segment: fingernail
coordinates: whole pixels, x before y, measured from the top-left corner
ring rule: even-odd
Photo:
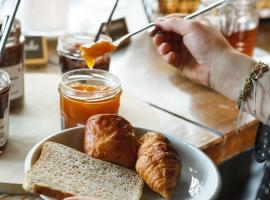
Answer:
[[[153,37],[155,36],[157,32],[157,28],[155,27],[154,29],[149,32],[149,34],[152,38]]]

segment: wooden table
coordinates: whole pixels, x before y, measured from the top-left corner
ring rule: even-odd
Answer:
[[[132,40],[131,44],[113,55],[110,71],[115,74],[121,79],[123,91],[121,102],[120,114],[129,120],[133,125],[159,131],[166,131],[196,146],[202,150],[217,164],[252,147],[254,143],[255,134],[258,123],[255,119],[248,115],[243,117],[241,124],[241,131],[238,135],[235,132],[238,113],[233,102],[221,95],[207,88],[192,83],[180,75],[177,70],[166,64],[157,54],[151,42],[145,33]],[[31,147],[43,137],[60,130],[59,102],[57,89],[60,72],[58,64],[58,58],[55,48],[56,42],[52,40],[49,44],[49,62],[47,66],[32,66],[26,68],[25,81],[25,102],[22,109],[12,111],[10,117],[10,138],[5,152],[0,157],[0,192],[13,193],[24,193],[21,186],[24,173],[23,168],[24,158]],[[256,49],[255,57],[270,63],[268,53]],[[159,106],[180,116],[176,117],[153,107],[149,103]],[[132,26],[131,30],[136,29]]]
[[[126,118],[135,126],[147,128],[154,130],[168,132],[179,138],[187,141],[206,152],[217,164],[253,146],[254,139],[257,122],[252,118],[248,118],[245,125],[242,126],[240,134],[235,134],[236,120],[238,113],[233,102],[211,90],[192,83],[184,78],[176,71],[171,67],[162,62],[153,49],[152,45],[146,35],[142,35],[132,42],[128,48],[120,51],[113,56],[111,66],[111,72],[120,77],[124,91],[121,102],[120,114]],[[0,157],[0,190],[15,193],[23,193],[20,184],[23,178],[23,164],[25,156],[31,147],[42,138],[52,133],[60,130],[59,98],[57,89],[59,77],[59,68],[56,64],[57,58],[55,51],[55,42],[49,44],[50,54],[50,61],[48,66],[38,67],[27,67],[25,77],[25,102],[22,109],[12,111],[10,117],[10,139],[5,151]],[[169,114],[152,107],[146,102],[150,102],[174,112],[183,117],[178,118]],[[214,131],[202,128],[194,124],[194,122],[214,129]],[[142,58],[146,51],[149,57],[142,59],[133,59],[136,58]]]

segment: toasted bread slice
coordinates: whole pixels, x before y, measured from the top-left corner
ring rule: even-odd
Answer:
[[[43,146],[41,155],[39,159],[27,173],[22,187],[27,191],[36,194],[41,194],[60,199],[71,196],[89,196],[101,200],[139,200],[142,194],[143,184],[142,180],[135,171],[120,166],[96,159],[64,145],[52,142],[46,142]]]

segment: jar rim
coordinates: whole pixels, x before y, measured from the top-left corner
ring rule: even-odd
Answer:
[[[80,59],[84,60],[80,52],[79,51],[79,46],[93,42],[96,35],[97,34],[91,33],[75,33],[73,34],[69,34],[58,37],[57,44],[57,50],[58,54],[68,57],[72,59]],[[109,36],[102,34],[101,33],[99,40],[106,40],[112,42],[112,40]]]
[[[119,78],[113,74],[109,72],[103,70],[93,69],[75,69],[77,70],[72,70],[65,73],[61,75],[60,79],[59,88],[59,92],[73,99],[82,100],[91,100],[91,101],[104,99],[109,98],[116,95],[117,94],[121,91],[121,84]],[[90,91],[84,91],[72,88],[73,87],[68,86],[68,84],[75,82],[79,80],[90,80],[90,78],[94,78],[110,82],[109,89],[104,90]]]

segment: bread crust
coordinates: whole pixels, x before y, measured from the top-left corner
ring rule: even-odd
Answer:
[[[27,191],[39,195],[41,194],[47,196],[59,199],[61,199],[72,196],[92,196],[99,199],[108,200],[117,200],[121,199],[138,200],[141,198],[144,183],[141,177],[133,170],[100,160],[91,157],[76,150],[58,143],[50,142],[45,142],[43,146],[41,154],[38,160],[27,173],[24,179],[23,188]]]
[[[86,124],[85,134],[84,139],[84,149],[85,153],[95,158],[110,162],[116,164],[129,168],[134,168],[137,158],[137,154],[138,144],[136,136],[134,130],[132,126],[128,121],[121,117],[116,115],[110,114],[103,114],[101,115],[97,115],[90,117]]]
[[[55,198],[61,200],[68,197],[74,196],[75,195],[58,190],[57,190],[43,186],[35,185],[33,187],[33,193],[38,195],[41,194],[42,194],[49,197]]]

